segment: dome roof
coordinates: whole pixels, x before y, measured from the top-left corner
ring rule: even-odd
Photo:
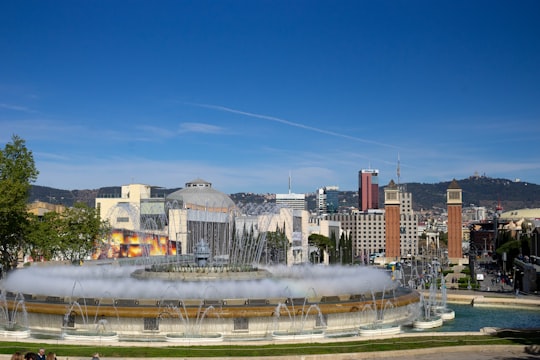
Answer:
[[[506,220],[506,219],[510,220],[529,219],[539,219],[540,217],[540,208],[529,208],[525,209],[521,209],[504,212],[500,215],[500,219]]]
[[[228,211],[236,207],[235,204],[229,196],[212,188],[212,184],[202,179],[197,179],[186,183],[184,188],[174,192],[166,196],[166,201],[177,202],[180,208],[189,209],[193,209],[213,211],[217,211],[221,212]]]

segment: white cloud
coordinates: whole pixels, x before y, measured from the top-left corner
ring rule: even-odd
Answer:
[[[209,124],[203,123],[190,122],[180,123],[178,132],[181,133],[190,133],[188,132],[201,133],[218,134],[224,132],[224,129],[221,127]]]
[[[2,108],[8,110],[23,112],[28,113],[35,113],[38,112],[34,110],[24,106],[15,105],[3,103],[0,103],[0,108]]]

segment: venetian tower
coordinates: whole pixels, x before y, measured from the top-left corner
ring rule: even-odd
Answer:
[[[384,194],[385,214],[386,244],[385,257],[389,259],[399,258],[401,256],[400,249],[400,192],[398,187],[392,179],[386,188],[385,187]]]
[[[462,259],[462,190],[455,179],[450,184],[447,190],[447,207],[448,219],[447,223],[448,237],[448,257],[451,259]]]

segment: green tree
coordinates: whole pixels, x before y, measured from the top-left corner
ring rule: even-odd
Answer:
[[[106,235],[110,230],[107,222],[102,222],[96,209],[90,207],[83,203],[76,203],[73,207],[68,209],[61,214],[61,219],[58,238],[58,250],[59,256],[67,260],[74,261],[79,261],[91,255],[98,241]]]
[[[59,245],[61,241],[61,237],[62,219],[59,213],[55,212],[47,212],[41,217],[31,214],[29,220],[29,230],[27,234],[25,246],[25,252],[29,254],[32,258],[36,260],[40,259],[46,261],[53,260],[59,253]]]
[[[289,247],[289,241],[285,233],[285,225],[282,230],[277,226],[275,232],[266,232],[266,244],[269,263],[280,264],[280,263],[287,264],[287,251]]]
[[[110,227],[108,221],[101,221],[97,211],[83,203],[77,203],[71,208],[66,209],[63,213],[49,212],[42,217],[32,216],[31,219],[25,250],[29,254],[35,259],[41,259],[47,261],[57,259],[63,259],[73,261],[77,261],[85,258],[92,254],[98,244],[100,239],[104,239],[110,231]]]
[[[308,238],[309,244],[318,248],[321,255],[325,252],[330,256],[330,263],[333,263],[335,256],[335,241],[328,237],[320,234],[310,234]]]
[[[353,262],[352,247],[352,240],[350,236],[344,232],[344,233],[341,234],[339,242],[339,249],[340,263],[343,264],[352,264]]]
[[[25,141],[16,135],[13,134],[11,142],[6,144],[4,149],[0,150],[0,254],[0,263],[4,270],[8,271],[17,266],[19,256],[24,249],[25,239],[28,229],[29,217],[26,206],[31,188],[31,183],[35,181],[39,173],[35,166],[32,152],[26,148]]]
[[[440,247],[448,248],[448,232],[441,232],[443,231],[439,232],[439,243]]]

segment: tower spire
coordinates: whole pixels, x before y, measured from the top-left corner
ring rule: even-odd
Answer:
[[[397,166],[397,183],[399,187],[400,184],[400,155],[398,151]]]
[[[290,195],[292,190],[291,189],[292,185],[291,172],[289,172],[288,187],[288,192]]]

